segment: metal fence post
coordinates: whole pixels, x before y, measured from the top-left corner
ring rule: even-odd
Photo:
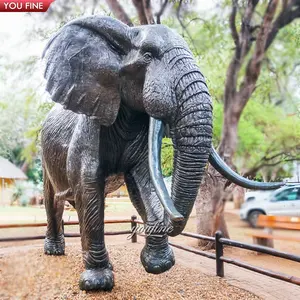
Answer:
[[[222,259],[221,258],[223,255],[223,245],[220,241],[220,238],[222,238],[222,233],[221,231],[217,231],[215,234],[215,238],[216,256],[216,275],[220,277],[224,277],[224,263]]]
[[[134,215],[132,216],[131,217],[131,229],[132,233],[131,238],[132,243],[136,243],[137,242],[137,238],[136,227],[137,225],[135,221],[138,218]]]

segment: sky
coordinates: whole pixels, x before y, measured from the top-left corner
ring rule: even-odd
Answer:
[[[24,13],[0,13],[0,44],[3,45],[0,50],[0,54],[8,54],[12,57],[17,59],[23,56],[32,55],[39,55],[41,51],[43,45],[37,41],[32,43],[29,40],[26,44],[26,33],[33,24],[33,19]],[[20,48],[20,44],[25,47]]]

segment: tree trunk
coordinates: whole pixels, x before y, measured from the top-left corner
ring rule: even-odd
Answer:
[[[133,26],[133,24],[123,8],[117,0],[106,0],[107,3],[110,9],[113,13],[117,19],[118,19],[129,26]]]
[[[224,107],[224,117],[222,135],[220,144],[218,150],[219,154],[225,161],[230,167],[234,167],[233,164],[232,159],[237,147],[238,133],[238,125],[239,117],[233,110],[232,106],[231,105],[228,107]]]
[[[200,234],[210,236],[214,235],[217,230],[221,230],[225,237],[229,238],[229,233],[225,221],[223,212],[224,208],[228,195],[224,190],[225,180],[212,168],[214,167],[209,166],[204,177],[200,188],[198,194],[195,204],[196,211],[197,231]],[[201,248],[210,249],[214,248],[214,243],[208,242],[203,240],[199,240],[198,244]]]
[[[233,190],[233,197],[234,209],[240,209],[243,202],[244,202],[245,194],[245,190],[244,188],[239,186],[235,186],[235,188]]]
[[[222,231],[223,235],[229,238],[229,235],[224,216],[224,208],[226,200],[231,196],[231,189],[225,188],[227,180],[220,175],[213,167],[209,166],[204,179],[203,180],[195,203],[197,223],[197,233],[212,236],[218,230]],[[237,147],[238,132],[237,130],[239,118],[238,114],[233,111],[233,107],[230,105],[224,108],[224,118],[221,142],[218,149],[219,154],[230,167],[235,169],[232,159]],[[214,244],[199,240],[199,246],[209,250],[214,247]],[[229,98],[228,103],[232,103]]]

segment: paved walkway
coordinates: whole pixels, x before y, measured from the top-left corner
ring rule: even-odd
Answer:
[[[225,263],[225,279],[228,283],[253,293],[267,300],[300,300],[300,286],[285,282],[238,267],[230,265]],[[196,268],[201,272],[208,275],[215,275],[215,260],[213,260],[194,254],[178,249],[174,249],[176,260],[176,262],[191,268]]]

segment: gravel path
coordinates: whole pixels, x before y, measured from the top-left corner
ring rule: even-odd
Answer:
[[[5,253],[0,256],[0,300],[13,299],[69,299],[104,299],[108,300],[117,299],[220,299],[259,299],[257,296],[228,284],[224,279],[220,279],[214,276],[207,276],[193,269],[176,264],[169,272],[158,275],[147,274],[140,263],[139,257],[142,247],[141,243],[134,244],[128,243],[114,245],[108,244],[108,250],[114,267],[115,279],[115,286],[112,292],[98,292],[88,293],[78,290],[78,279],[83,268],[79,242],[66,247],[66,256],[60,257],[50,257],[43,254],[41,249],[34,248],[21,252],[15,249],[9,254]]]

